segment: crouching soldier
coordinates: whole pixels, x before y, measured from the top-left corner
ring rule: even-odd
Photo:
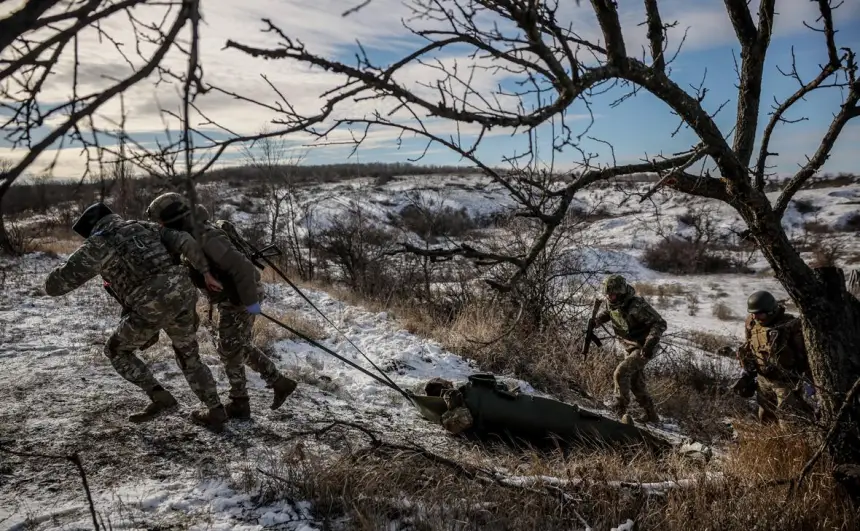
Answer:
[[[627,357],[615,368],[614,377],[616,400],[613,406],[613,411],[622,418],[626,415],[630,400],[631,391],[639,404],[644,410],[644,415],[636,419],[639,422],[658,422],[659,418],[652,399],[648,392],[644,377],[644,369],[647,363],[654,355],[660,339],[667,327],[667,323],[648,302],[636,295],[633,287],[621,275],[610,275],[604,280],[603,291],[608,307],[595,318],[599,325],[610,321],[615,333],[627,352]]]
[[[230,384],[229,401],[226,408],[229,418],[247,419],[251,417],[245,370],[245,364],[258,373],[275,394],[270,409],[277,410],[297,386],[297,382],[281,374],[271,359],[252,344],[252,330],[255,316],[261,312],[260,303],[264,296],[260,273],[250,260],[236,247],[222,230],[209,223],[209,213],[199,204],[195,213],[199,231],[200,245],[209,263],[209,267],[224,285],[224,290],[219,293],[207,290],[200,277],[200,269],[192,263],[189,271],[198,286],[206,292],[211,302],[217,304],[219,316],[218,329],[220,357]],[[160,223],[166,227],[193,233],[189,206],[184,197],[176,193],[165,193],[153,200],[146,211],[149,218]]]
[[[155,378],[142,360],[133,353],[142,347],[161,329],[171,338],[177,362],[194,393],[209,410],[192,412],[192,420],[218,431],[223,428],[226,415],[218,397],[216,384],[210,370],[200,359],[196,333],[198,326],[196,311],[197,292],[185,273],[184,268],[175,261],[171,253],[184,254],[203,269],[207,283],[215,290],[221,287],[209,272],[205,259],[193,239],[186,234],[162,229],[155,224],[121,219],[102,203],[96,203],[87,209],[72,227],[74,231],[87,240],[71,255],[66,263],[50,272],[45,282],[45,292],[51,296],[61,296],[79,287],[97,275],[101,276],[125,308],[119,323],[105,346],[105,354],[115,369],[121,376],[147,393],[152,402],[142,411],[129,416],[132,422],[144,422],[177,405],[177,401]]]
[[[739,394],[749,396],[755,392],[760,422],[766,423],[778,420],[781,426],[793,420],[810,419],[813,415],[813,408],[803,399],[804,379],[812,380],[800,320],[787,312],[776,300],[772,294],[766,291],[757,291],[748,298],[748,316],[745,323],[745,341],[736,354],[745,373],[732,388]]]

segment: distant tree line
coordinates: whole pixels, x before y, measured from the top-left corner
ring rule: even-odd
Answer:
[[[57,205],[71,202],[86,204],[102,199],[129,193],[129,187],[146,191],[148,195],[176,188],[178,184],[159,175],[131,176],[128,168],[123,164],[115,168],[110,168],[101,176],[83,181],[55,180],[43,175],[22,179],[9,189],[2,201],[2,213],[7,216],[16,216],[26,212],[43,213]],[[398,176],[410,176],[440,174],[449,175],[474,173],[478,171],[472,167],[373,162],[369,163],[289,166],[288,171],[294,184],[306,184],[335,182],[362,177],[376,179],[376,184],[383,184]],[[203,175],[199,183],[224,182],[231,186],[239,187],[258,184],[268,179],[268,173],[251,166],[237,166],[215,169]]]

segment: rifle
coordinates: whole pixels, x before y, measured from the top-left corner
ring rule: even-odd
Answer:
[[[594,331],[596,324],[596,318],[603,299],[599,297],[594,300],[591,315],[585,332],[581,354],[583,358],[587,358],[589,347],[592,342],[598,347],[602,347],[602,341],[597,336]]]
[[[239,234],[235,226],[230,222],[226,220],[219,220],[213,225],[223,231],[237,248],[241,252],[249,259],[254,266],[261,270],[265,269],[264,265],[260,263],[259,258],[272,258],[282,256],[282,252],[275,244],[271,244],[258,250],[243,239]]]

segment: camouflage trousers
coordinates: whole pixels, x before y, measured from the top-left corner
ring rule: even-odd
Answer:
[[[794,383],[771,380],[759,375],[757,381],[756,399],[758,406],[758,417],[762,423],[767,423],[778,421],[780,425],[787,426],[793,423],[810,419],[815,415],[812,407],[806,402]]]
[[[161,295],[123,315],[118,325],[105,346],[105,354],[118,374],[150,395],[161,386],[146,365],[134,352],[146,344],[159,330],[163,330],[171,339],[176,361],[192,390],[201,402],[209,408],[220,406],[216,383],[210,370],[200,359],[198,343],[196,337],[199,321],[195,310],[196,292],[189,282],[190,290],[184,285],[179,285],[171,295]]]
[[[252,344],[252,332],[255,316],[249,313],[243,307],[228,303],[222,303],[218,305],[219,311],[218,336],[218,351],[230,385],[229,397],[234,398],[248,398],[245,365],[258,374],[269,387],[281,376],[272,360],[258,348]]]
[[[617,366],[614,372],[615,395],[619,406],[625,408],[629,405],[631,391],[642,408],[653,407],[653,402],[648,392],[644,377],[644,369],[649,359],[642,355],[639,348],[629,350],[625,358]]]

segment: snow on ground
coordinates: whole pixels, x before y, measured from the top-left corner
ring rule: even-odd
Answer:
[[[278,365],[300,378],[301,386],[280,411],[269,411],[270,394],[256,374],[248,373],[255,421],[232,424],[226,435],[216,436],[187,422],[186,414],[197,403],[174,363],[166,337],[143,355],[159,378],[183,403],[183,411],[137,427],[126,422],[127,415],[145,405],[147,398],[115,373],[101,352],[106,339],[119,316],[119,309],[95,282],[61,299],[46,297],[40,288],[49,269],[61,261],[44,255],[29,255],[16,263],[2,263],[0,311],[0,441],[23,451],[57,454],[81,452],[98,510],[116,528],[166,527],[253,530],[271,528],[298,530],[319,529],[305,501],[262,503],[242,488],[241,473],[250,464],[288,448],[290,434],[333,420],[358,421],[395,439],[419,441],[441,452],[456,451],[456,444],[438,427],[423,420],[401,396],[341,362],[301,342],[283,340],[274,344]],[[589,223],[586,230],[593,244],[579,250],[584,264],[596,270],[621,272],[653,294],[646,295],[668,320],[667,349],[655,362],[672,360],[681,345],[690,356],[724,374],[738,371],[734,361],[689,349],[689,331],[707,332],[739,341],[747,295],[758,289],[769,289],[779,297],[786,296],[760,260],[753,264],[755,275],[672,276],[649,270],[640,261],[643,249],[664,234],[689,234],[690,228],[677,219],[688,210],[709,208],[707,202],[667,194],[654,196],[660,215],[656,223],[652,203],[640,205],[615,188],[585,191],[576,198],[586,212],[604,204],[613,216]],[[512,204],[505,191],[474,176],[431,176],[393,180],[379,185],[369,179],[315,186],[302,192],[302,202],[315,205],[330,218],[340,216],[356,201],[380,223],[414,200],[439,203],[477,215],[491,214]],[[361,349],[403,387],[413,389],[435,375],[458,381],[480,369],[434,343],[403,331],[387,314],[370,312],[345,304],[322,292],[308,289],[306,294]],[[7,529],[87,529],[89,517],[77,476],[66,462],[13,458],[0,454],[0,527]],[[802,191],[786,215],[786,228],[795,233],[810,220],[839,228],[856,213],[860,186]],[[287,286],[270,284],[265,307],[275,315],[294,312],[321,325],[328,335],[323,343],[368,369],[370,365]],[[226,381],[206,326],[200,331],[201,353],[225,393]],[[741,227],[740,220],[724,206],[715,206],[720,232],[727,234]],[[236,208],[243,193],[213,187],[233,198],[233,217],[243,225],[256,217]],[[860,250],[857,233],[840,233],[849,254]],[[681,441],[669,418],[660,433]],[[525,392],[535,392],[527,383],[514,380]],[[655,294],[661,284],[668,295]]]
[[[138,426],[127,423],[126,416],[146,404],[144,395],[117,376],[100,351],[118,317],[119,309],[94,281],[58,300],[44,295],[40,288],[48,271],[61,261],[38,253],[6,266],[6,284],[0,297],[0,404],[0,438],[21,451],[62,455],[78,451],[84,459],[98,510],[111,518],[114,526],[121,522],[175,523],[207,521],[206,529],[260,529],[278,523],[281,529],[315,529],[303,504],[259,506],[251,495],[238,490],[231,478],[237,468],[261,455],[286,448],[288,435],[327,420],[357,421],[399,440],[418,440],[442,451],[454,443],[440,428],[427,422],[398,394],[343,363],[302,343],[284,340],[276,344],[277,363],[288,373],[311,370],[316,378],[298,377],[303,383],[278,413],[267,409],[269,394],[257,374],[248,373],[256,420],[252,423],[232,423],[227,436],[215,436],[189,423],[183,415],[197,405],[169,351],[167,337],[143,355],[160,381],[184,404],[184,411]],[[404,388],[416,388],[435,375],[461,381],[477,369],[436,344],[403,331],[384,313],[371,313],[342,303],[321,292],[307,289],[307,295],[376,364],[389,369],[389,376]],[[25,529],[25,522],[34,523],[33,529],[87,528],[88,517],[77,479],[67,463],[25,459],[5,466],[8,455],[0,458],[0,524],[9,529]],[[324,324],[317,314],[285,285],[270,285],[267,309],[277,315],[293,311]],[[202,326],[200,335],[202,359],[213,369],[223,396],[227,383],[207,330]],[[370,368],[346,341],[333,334],[322,343]],[[526,392],[534,390],[526,383],[514,380]]]

